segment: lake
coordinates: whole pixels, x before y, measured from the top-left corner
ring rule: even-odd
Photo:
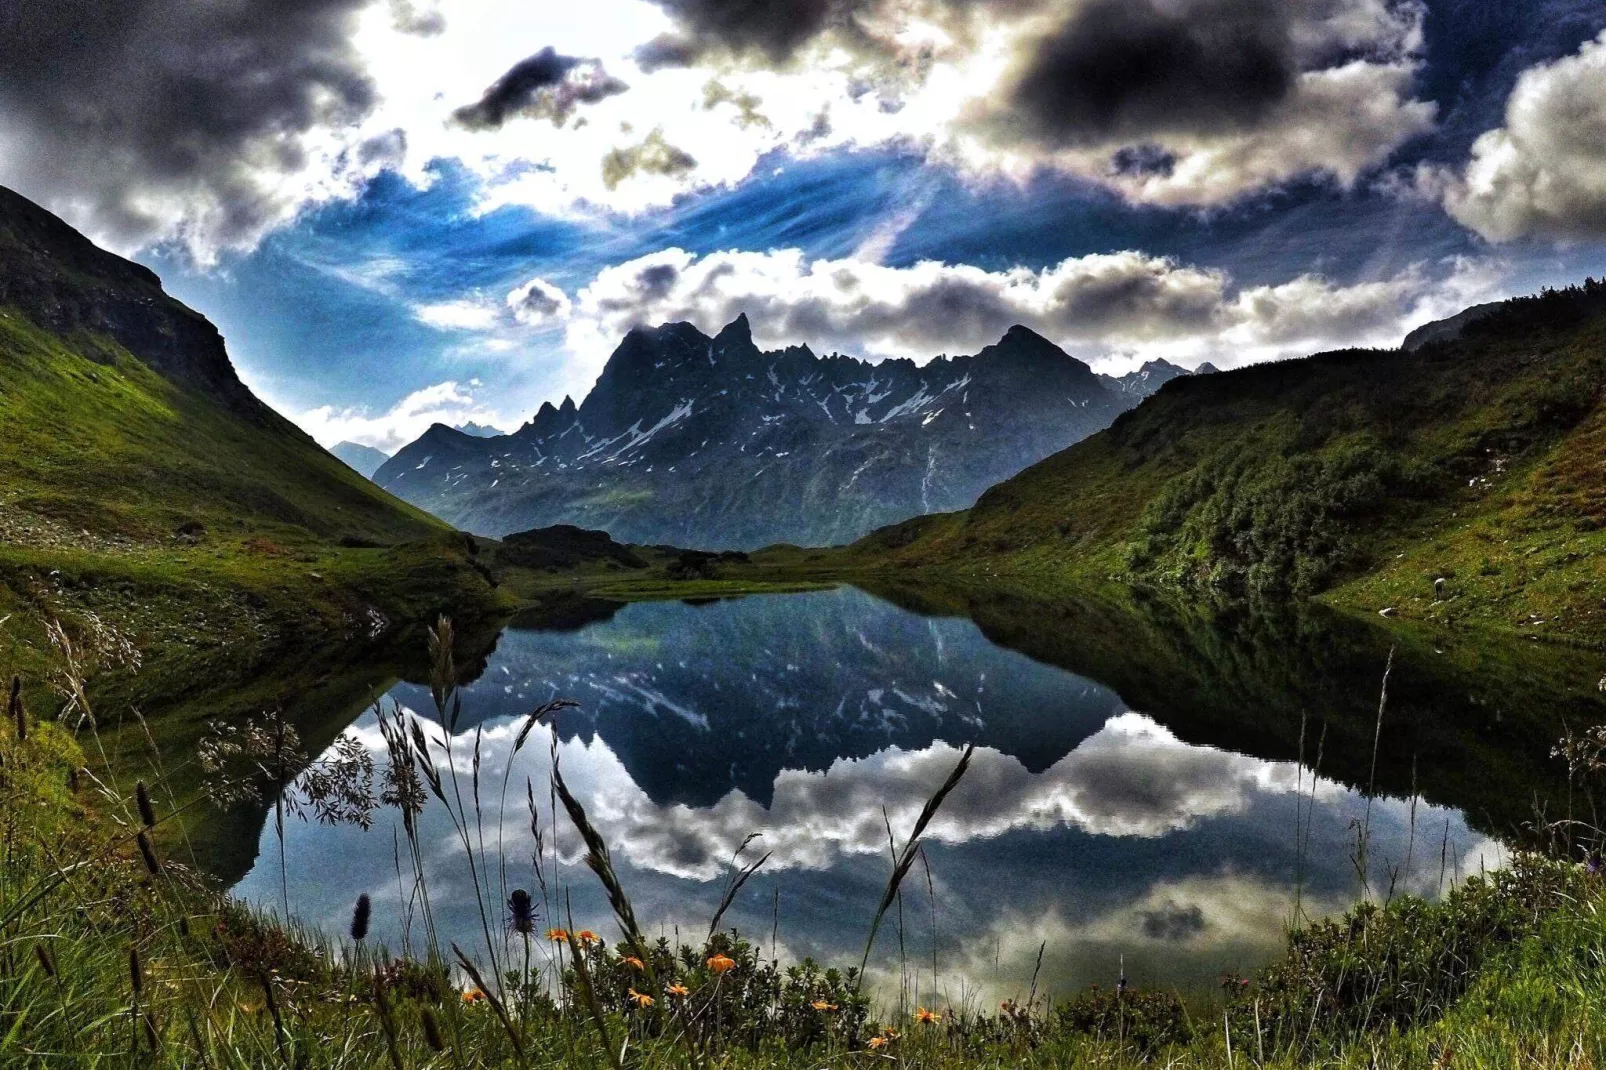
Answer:
[[[701,940],[735,863],[770,855],[722,921],[782,959],[856,964],[890,867],[888,827],[900,846],[924,803],[972,742],[972,766],[939,812],[870,959],[877,991],[942,1003],[1053,992],[1128,979],[1198,995],[1275,957],[1291,921],[1406,892],[1430,896],[1494,864],[1538,798],[1561,798],[1564,773],[1548,756],[1563,717],[1598,702],[1588,657],[1543,648],[1499,653],[1432,635],[1399,636],[1317,614],[1287,619],[1202,615],[1130,601],[1059,605],[847,588],[817,593],[609,606],[558,627],[507,627],[465,686],[452,750],[466,797],[478,739],[481,825],[468,836],[492,905],[514,886],[531,890],[548,923],[618,933],[572,824],[550,807],[552,757],[605,840],[643,926],[670,939]],[[375,939],[397,948],[423,941],[409,851],[394,810],[380,810],[370,830],[290,819],[263,826],[254,864],[234,892],[260,906],[340,934],[360,893],[375,900]],[[419,851],[436,927],[466,948],[486,944],[463,839],[439,802],[419,816]],[[381,700],[440,728],[428,686],[397,681]],[[579,703],[535,728],[517,754],[513,743],[530,710],[554,697]],[[383,765],[386,748],[371,710],[345,729]],[[1379,692],[1393,646],[1389,701],[1379,723]],[[545,891],[531,862],[541,851]]]

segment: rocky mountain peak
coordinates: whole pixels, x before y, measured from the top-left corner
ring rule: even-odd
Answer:
[[[240,414],[260,415],[266,411],[238,378],[226,353],[222,336],[208,320],[166,294],[155,272],[101,249],[62,220],[13,191],[0,186],[0,304],[17,308],[40,326],[62,335],[80,330],[108,336],[165,379],[205,393]]]

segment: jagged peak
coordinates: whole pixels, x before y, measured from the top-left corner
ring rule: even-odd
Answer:
[[[733,320],[722,328],[714,340],[717,344],[732,345],[753,345],[750,321],[744,311]]]
[[[576,413],[577,407],[571,396],[566,394],[558,410],[561,415],[571,416]]]

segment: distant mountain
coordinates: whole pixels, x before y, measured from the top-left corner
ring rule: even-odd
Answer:
[[[1600,463],[1606,438],[1606,282],[1594,282],[1468,311],[1454,329],[1408,350],[1335,352],[1180,380],[1095,435],[990,488],[967,513],[923,518],[877,532],[854,548],[863,565],[940,569],[945,578],[995,580],[1013,573],[1038,588],[1112,577],[1227,596],[1274,601],[1323,593],[1333,602],[1378,612],[1606,641],[1601,562],[1606,560],[1606,480]]]
[[[501,436],[504,432],[495,427],[470,421],[455,426],[456,430],[473,437],[484,438],[491,438]]]
[[[1181,376],[1212,373],[1219,370],[1209,363],[1201,364],[1195,373],[1185,368],[1162,359],[1147,361],[1139,368],[1120,377],[1115,377],[1103,374],[1099,375],[1100,382],[1108,389],[1121,396],[1134,399],[1133,404],[1152,395],[1166,383]]]
[[[330,449],[331,453],[366,478],[370,478],[391,456],[377,448],[349,441],[342,441]]]
[[[438,424],[380,468],[375,477],[381,486],[467,530],[489,536],[560,523],[605,530],[625,543],[749,549],[776,542],[827,544],[849,541],[880,525],[924,513],[965,508],[987,487],[1103,427],[1142,397],[1138,387],[1120,393],[1049,341],[1018,325],[975,356],[873,363],[838,355],[820,358],[803,345],[769,353],[758,350],[744,315],[711,338],[685,322],[631,331],[614,353],[584,404],[545,405],[514,434],[482,440]]]
[[[1488,317],[1502,307],[1502,302],[1493,302],[1470,307],[1451,317],[1426,324],[1410,332],[1403,341],[1402,347],[1406,352],[1414,351],[1425,345],[1436,342],[1447,342],[1459,339],[1467,327]]]

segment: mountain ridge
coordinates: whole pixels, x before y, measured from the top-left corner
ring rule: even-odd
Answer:
[[[745,312],[711,336],[687,322],[635,327],[622,339],[583,402],[546,403],[511,435],[480,440],[433,426],[374,473],[381,486],[459,526],[487,536],[560,523],[605,530],[623,542],[746,550],[777,542],[819,544],[847,542],[884,523],[969,505],[986,487],[1102,427],[1183,368],[1152,363],[1124,381],[1108,380],[1037,333],[1018,325],[974,355],[936,358],[922,365],[903,357],[874,363],[835,353],[821,357],[804,344],[765,353],[754,342]]]
[[[1462,321],[1456,332],[1408,349],[1340,351],[1174,382],[1100,432],[986,491],[970,509],[880,529],[848,551],[859,567],[942,570],[989,583],[1014,582],[1045,591],[1102,580],[1175,588],[1212,598],[1248,601],[1314,597],[1372,612],[1606,642],[1606,490],[1599,463],[1606,439],[1606,284],[1590,279],[1580,286],[1511,300]]]

